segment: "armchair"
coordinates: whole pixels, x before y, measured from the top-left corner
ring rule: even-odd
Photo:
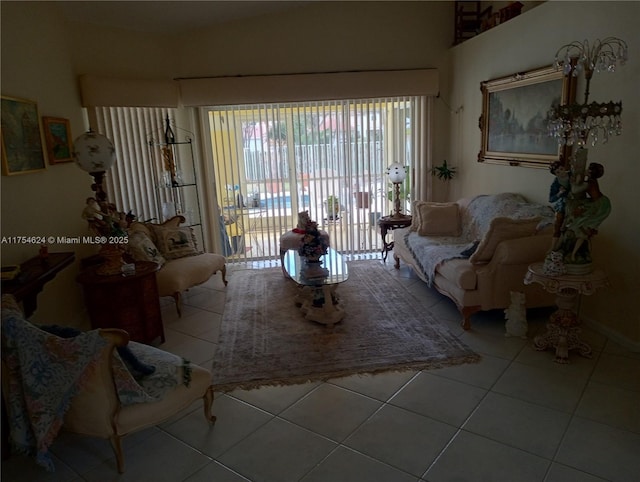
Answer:
[[[123,436],[160,423],[199,399],[203,398],[205,418],[212,423],[216,420],[211,413],[213,394],[210,371],[189,363],[176,356],[153,347],[128,341],[128,333],[118,329],[102,329],[83,333],[73,338],[61,338],[46,332],[25,320],[10,297],[3,296],[2,317],[2,390],[7,409],[12,446],[20,453],[35,454],[37,462],[51,470],[54,466],[48,455],[48,448],[61,428],[76,433],[109,439],[115,453],[118,471],[124,473],[124,457],[120,440]],[[128,344],[134,356],[155,369],[152,375],[135,379],[128,370],[123,357],[118,356],[115,350]]]

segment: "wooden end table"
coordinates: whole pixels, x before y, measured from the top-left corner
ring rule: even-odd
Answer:
[[[591,357],[592,349],[588,344],[580,340],[580,321],[577,311],[578,302],[580,295],[591,295],[598,289],[609,285],[608,279],[604,271],[597,269],[590,273],[583,275],[548,275],[543,272],[543,262],[530,265],[524,280],[524,284],[540,283],[547,292],[556,294],[556,304],[559,308],[550,317],[546,333],[535,337],[534,342],[535,348],[541,351],[550,348],[555,348],[556,357],[555,362],[564,364],[568,363],[569,350],[577,349],[581,355],[587,358]]]
[[[389,231],[410,226],[412,222],[412,216],[406,215],[395,215],[382,217],[378,220],[382,241],[382,250],[383,262],[386,262],[388,252],[392,250],[394,245],[394,241],[387,242],[386,238]]]
[[[156,277],[159,266],[156,262],[135,262],[135,273],[129,276],[119,275],[100,275],[95,272],[100,265],[90,266],[78,275],[77,281],[83,285],[85,301],[91,321],[92,328],[119,328],[128,332],[131,340],[149,344],[159,337],[163,344],[165,340]]]
[[[2,281],[2,294],[12,294],[18,302],[22,302],[25,318],[29,318],[37,308],[37,296],[43,289],[46,283],[54,279],[57,273],[73,263],[76,255],[72,252],[58,252],[54,253],[49,253],[45,259],[37,256],[26,261],[20,265],[20,273],[17,279]]]

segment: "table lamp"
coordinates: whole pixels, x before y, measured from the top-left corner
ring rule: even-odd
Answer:
[[[89,198],[83,214],[91,226],[104,241],[99,254],[105,261],[97,270],[97,274],[108,275],[119,274],[124,263],[118,245],[109,243],[108,237],[113,235],[122,234],[118,219],[107,201],[107,194],[103,187],[104,173],[112,167],[116,160],[114,144],[106,137],[95,132],[91,129],[74,140],[74,156],[76,164],[83,170],[89,173],[94,179],[91,189],[95,192],[95,202]]]
[[[400,195],[400,185],[406,180],[406,167],[399,163],[392,163],[387,169],[387,174],[394,187],[393,191],[394,199],[394,212],[390,219],[404,219],[408,216],[402,213]]]

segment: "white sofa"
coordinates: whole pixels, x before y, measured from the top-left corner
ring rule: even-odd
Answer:
[[[502,193],[493,195],[481,195],[451,203],[415,202],[412,210],[413,218],[411,227],[394,230],[394,249],[395,267],[399,268],[401,261],[411,266],[419,277],[429,285],[455,302],[463,317],[462,324],[465,329],[470,329],[470,317],[480,310],[503,309],[510,305],[510,291],[524,292],[527,308],[554,305],[554,297],[537,285],[525,285],[523,281],[528,267],[532,263],[543,260],[550,246],[554,213],[549,206],[529,202],[520,194]]]

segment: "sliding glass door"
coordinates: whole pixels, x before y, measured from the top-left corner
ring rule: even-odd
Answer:
[[[410,174],[415,158],[416,135],[421,127],[414,112],[420,97],[394,98],[217,107],[208,109],[208,115],[218,207],[224,221],[224,232],[221,241],[226,255],[237,260],[274,259],[278,256],[278,240],[281,234],[295,227],[298,212],[307,211],[331,237],[331,243],[334,248],[346,254],[379,252],[381,248],[380,236],[377,230],[377,219],[392,210],[391,187],[385,173],[387,166],[396,161],[407,166]],[[401,190],[406,208],[411,205],[411,175]]]

